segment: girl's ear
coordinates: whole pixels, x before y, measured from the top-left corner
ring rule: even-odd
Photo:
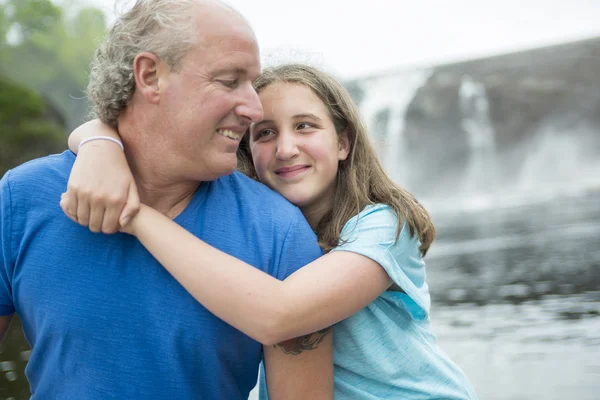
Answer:
[[[340,134],[338,136],[338,157],[339,161],[341,161],[346,160],[350,152],[350,141],[349,136],[346,129]]]

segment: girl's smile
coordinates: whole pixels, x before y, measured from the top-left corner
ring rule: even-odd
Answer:
[[[306,172],[310,169],[310,165],[297,164],[299,165],[295,165],[287,167],[281,167],[274,171],[280,178],[285,179],[291,179],[300,176],[305,172]]]

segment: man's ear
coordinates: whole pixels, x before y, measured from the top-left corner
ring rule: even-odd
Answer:
[[[133,64],[133,70],[136,86],[136,91],[143,95],[148,102],[154,104],[158,103],[160,97],[159,74],[160,59],[155,55],[148,52],[141,52],[135,58]]]
[[[349,136],[346,129],[340,134],[338,136],[338,157],[339,161],[347,160],[346,159],[350,152],[350,141]]]

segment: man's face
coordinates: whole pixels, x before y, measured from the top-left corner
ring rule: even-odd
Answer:
[[[171,173],[183,179],[198,180],[210,180],[232,173],[236,167],[236,151],[243,135],[251,123],[262,119],[262,108],[258,96],[252,86],[252,82],[260,74],[260,61],[258,47],[253,32],[240,18],[226,14],[203,18],[197,25],[202,27],[201,42],[187,54],[177,72],[168,71],[161,74],[159,114],[161,147]]]

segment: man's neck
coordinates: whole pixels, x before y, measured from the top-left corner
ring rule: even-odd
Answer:
[[[158,184],[155,182],[149,182],[135,177],[139,195],[142,203],[153,208],[172,219],[178,216],[187,206],[190,202],[201,182],[180,182],[169,184]]]
[[[129,114],[119,122],[119,132],[124,143],[127,160],[135,180],[141,203],[153,208],[172,219],[181,213],[189,203],[201,182],[185,179],[177,174],[172,166],[164,165],[157,161],[156,149],[145,146],[142,132],[150,132],[138,126],[141,121],[134,119]],[[149,141],[154,140],[150,136]]]

